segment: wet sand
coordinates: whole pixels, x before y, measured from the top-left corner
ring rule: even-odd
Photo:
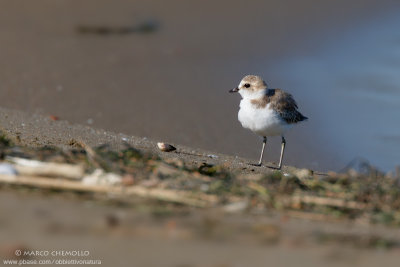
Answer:
[[[235,86],[244,74],[253,73],[262,74],[272,87],[286,86],[284,76],[272,76],[274,66],[286,58],[309,53],[319,47],[314,37],[332,38],[347,25],[382,14],[392,7],[392,1],[338,1],[326,3],[314,0],[302,1],[250,1],[242,2],[220,1],[183,2],[179,1],[109,1],[101,0],[80,2],[63,0],[55,2],[38,0],[24,3],[1,0],[0,23],[2,51],[0,55],[0,105],[6,107],[44,115],[54,115],[68,121],[132,135],[147,137],[254,159],[258,157],[261,141],[251,133],[243,129],[237,121],[238,97],[226,94],[228,90]],[[341,158],[328,136],[320,135],[319,112],[313,103],[317,100],[305,95],[294,85],[287,88],[298,101],[301,110],[311,120],[295,128],[287,136],[288,145],[286,156],[286,164],[319,169],[341,169],[351,158]],[[111,28],[129,27],[148,22],[155,26],[155,31],[150,33],[112,34],[86,34],[79,31],[81,26]],[[270,161],[276,161],[279,153],[279,139],[271,140],[266,158]]]
[[[177,150],[171,153],[162,153],[157,146],[157,142],[164,140],[156,140],[143,137],[132,136],[99,129],[95,129],[88,126],[76,124],[72,124],[67,121],[56,121],[49,117],[28,114],[24,112],[8,109],[0,108],[0,130],[9,138],[18,145],[33,147],[53,146],[66,149],[75,148],[81,148],[81,144],[85,144],[92,147],[96,147],[102,145],[106,145],[113,149],[121,149],[128,145],[145,152],[153,154],[163,159],[178,159],[183,161],[188,166],[193,166],[197,167],[203,163],[222,165],[229,171],[240,174],[259,173],[268,173],[276,171],[272,167],[277,166],[277,162],[264,162],[264,166],[256,167],[249,165],[253,160],[235,156],[223,154],[217,151],[207,150],[185,146],[177,143],[173,143]],[[293,167],[284,164],[282,171],[291,169]]]

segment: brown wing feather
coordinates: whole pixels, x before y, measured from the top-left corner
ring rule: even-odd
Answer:
[[[297,110],[298,106],[292,95],[280,89],[269,89],[267,93],[271,107],[279,113],[283,120],[290,124],[295,123],[309,119],[303,115]]]

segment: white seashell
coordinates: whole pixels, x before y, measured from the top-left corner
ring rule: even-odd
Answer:
[[[176,150],[176,148],[175,147],[171,145],[166,143],[158,142],[157,145],[160,150],[166,152],[170,152]]]

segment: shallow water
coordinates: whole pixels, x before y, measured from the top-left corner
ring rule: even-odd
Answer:
[[[400,34],[398,30],[400,26],[400,18],[396,12],[388,13],[383,16],[374,18],[349,28],[342,33],[336,35],[336,39],[320,43],[320,48],[307,56],[295,57],[283,61],[277,69],[277,74],[287,82],[289,87],[296,87],[297,93],[303,93],[308,97],[304,100],[307,105],[315,105],[313,117],[316,122],[314,126],[320,133],[329,138],[329,147],[348,162],[351,158],[360,157],[385,170],[392,170],[400,161]]]
[[[398,2],[386,0],[320,1],[315,0],[259,1],[163,1],[90,0],[81,2],[64,0],[55,1],[41,0],[27,2],[22,5],[15,1],[0,1],[3,7],[0,11],[0,41],[2,49],[0,55],[0,105],[46,115],[56,115],[61,119],[114,131],[246,157],[257,160],[262,141],[241,127],[237,119],[239,97],[227,93],[245,74],[258,74],[264,77],[271,87],[280,87],[292,93],[298,102],[300,109],[310,120],[297,126],[286,135],[287,147],[284,163],[301,167],[339,170],[354,158],[360,156],[388,171],[400,162],[396,149],[400,142],[398,123],[399,97],[397,70],[399,66],[399,21],[395,13],[400,10]],[[279,157],[279,138],[270,138],[266,153],[266,160],[277,162]],[[157,27],[149,33],[134,32],[121,34],[118,29],[135,29],[147,21],[154,22]],[[82,33],[82,29],[98,29],[88,34]],[[93,34],[97,31],[109,34]]]

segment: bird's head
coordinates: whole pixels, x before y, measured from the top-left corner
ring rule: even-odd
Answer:
[[[239,92],[243,99],[244,98],[248,98],[246,97],[255,98],[264,95],[267,88],[267,85],[265,81],[260,77],[255,75],[246,75],[241,81],[237,87],[229,91],[230,93]]]

